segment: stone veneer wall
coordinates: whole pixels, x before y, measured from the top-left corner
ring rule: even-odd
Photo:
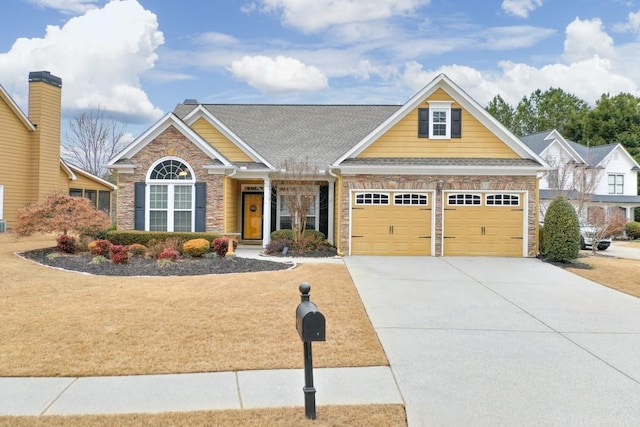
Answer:
[[[533,176],[477,176],[391,175],[343,175],[341,182],[342,187],[341,196],[340,229],[339,235],[341,251],[345,254],[349,254],[349,224],[350,190],[378,190],[435,190],[440,179],[444,182],[443,190],[470,190],[493,191],[528,191],[528,244],[527,255],[534,258],[537,254],[536,223],[538,219],[538,203],[536,190],[537,178]],[[442,199],[438,193],[435,202],[435,254],[440,255],[442,251]]]
[[[134,229],[134,182],[144,182],[150,167],[158,160],[164,157],[170,156],[178,158],[190,165],[195,173],[196,182],[207,182],[206,230],[210,232],[223,232],[223,190],[224,174],[210,174],[202,167],[212,163],[211,159],[177,130],[171,126],[130,159],[135,166],[134,174],[118,173],[118,193],[117,224],[120,229]]]

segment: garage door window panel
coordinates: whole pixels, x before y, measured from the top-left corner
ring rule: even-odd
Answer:
[[[394,205],[417,206],[428,206],[428,196],[425,194],[402,193],[400,194],[394,194]]]
[[[360,193],[356,195],[356,205],[390,205],[390,199],[389,194],[385,193]]]
[[[492,195],[486,195],[486,206],[520,206],[520,196],[511,194],[494,194]]]
[[[448,194],[448,205],[455,206],[476,205],[478,206],[482,204],[481,201],[482,200],[481,196],[477,194],[463,193]]]

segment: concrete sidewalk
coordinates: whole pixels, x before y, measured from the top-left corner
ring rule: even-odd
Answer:
[[[150,413],[255,408],[304,406],[304,371],[300,369],[184,374],[107,377],[89,377],[75,378],[63,377],[41,378],[0,378],[0,415],[32,416],[47,415]],[[389,367],[364,367],[360,368],[332,368],[314,369],[314,381],[317,405],[400,404],[404,403]]]

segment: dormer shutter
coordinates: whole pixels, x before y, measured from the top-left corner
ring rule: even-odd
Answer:
[[[451,138],[461,138],[461,131],[462,113],[461,115],[462,109],[460,108],[451,108]]]
[[[418,137],[423,138],[429,138],[429,108],[418,108],[418,123],[419,127],[418,132]]]

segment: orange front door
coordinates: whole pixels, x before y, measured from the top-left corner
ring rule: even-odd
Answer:
[[[262,228],[263,206],[263,194],[257,193],[243,193],[243,223],[242,238],[250,240],[252,239],[259,240],[263,238]]]

